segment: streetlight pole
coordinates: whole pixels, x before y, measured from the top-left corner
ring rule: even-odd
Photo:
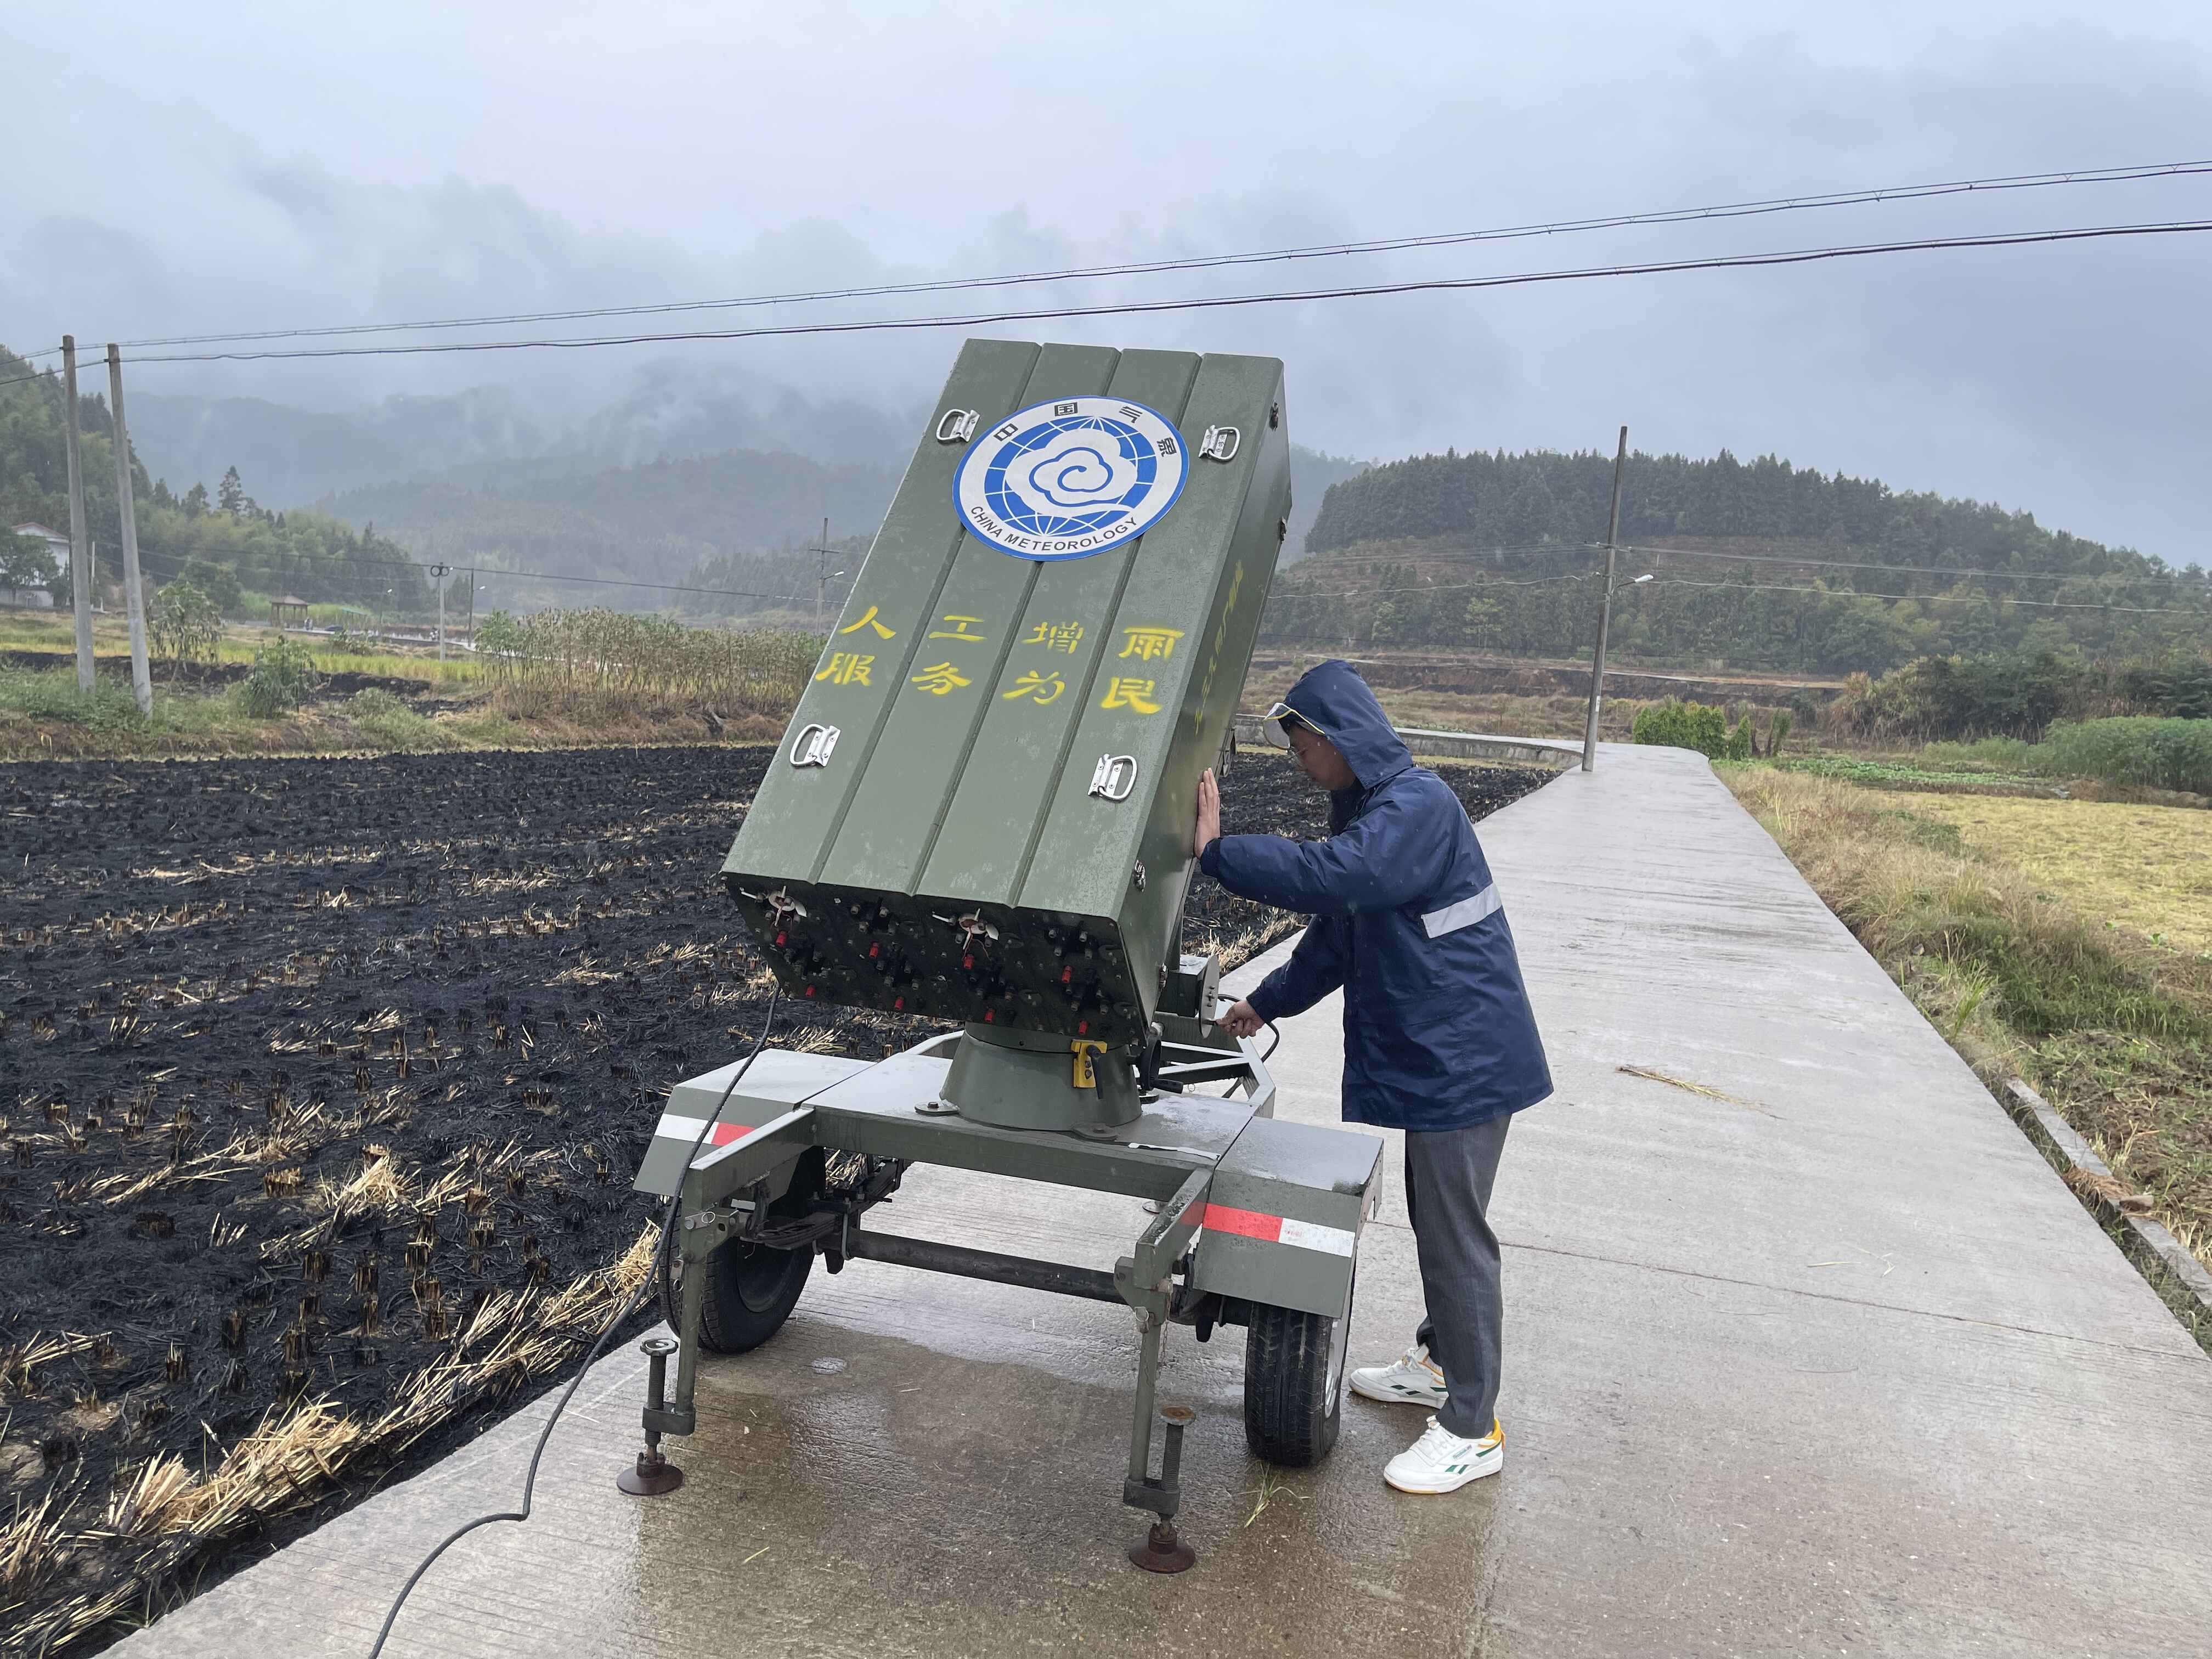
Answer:
[[[438,660],[443,662],[446,659],[446,594],[445,580],[451,568],[442,563],[430,567],[430,572],[437,584],[438,599],[437,641]]]
[[[1605,583],[1587,713],[1585,738],[1581,767],[1585,773],[1593,770],[1598,736],[1609,629],[1610,611],[1616,572],[1618,532],[1628,428],[1620,427],[1613,476],[1606,550]]]
[[[70,525],[71,582],[78,688],[82,695],[90,695],[94,684],[94,652],[91,618],[93,575],[84,483],[82,471],[79,398],[74,336],[63,336],[64,381],[66,406],[65,434],[66,477]]]
[[[150,714],[152,699],[147,650],[145,594],[138,554],[130,446],[126,431],[118,345],[111,342],[107,347],[113,455],[116,473],[134,698],[142,714]]]

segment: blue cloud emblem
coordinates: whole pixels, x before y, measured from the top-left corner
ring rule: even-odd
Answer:
[[[1139,481],[1138,463],[1119,453],[1118,447],[1102,448],[1095,434],[1074,433],[1060,438],[1023,469],[1018,487],[1022,494],[1066,509],[1078,509],[1119,503]]]

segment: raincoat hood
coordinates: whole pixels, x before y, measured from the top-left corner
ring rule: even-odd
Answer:
[[[1283,700],[1304,721],[1323,733],[1342,755],[1358,781],[1361,793],[1373,789],[1413,764],[1411,754],[1391,725],[1372,691],[1348,662],[1330,659],[1304,674]],[[1340,814],[1353,803],[1333,801]]]

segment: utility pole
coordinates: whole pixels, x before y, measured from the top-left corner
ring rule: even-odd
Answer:
[[[133,695],[142,714],[150,714],[152,697],[147,647],[145,604],[137,536],[130,452],[125,421],[118,346],[112,342],[107,346],[115,465],[124,559]]]
[[[1589,701],[1582,769],[1585,773],[1593,770],[1599,730],[1611,605],[1616,572],[1617,542],[1628,428],[1624,424],[1620,430],[1606,545],[1605,583]]]
[[[437,640],[438,660],[443,662],[446,659],[446,596],[445,580],[451,568],[441,562],[430,568],[430,573],[437,583],[438,600]]]
[[[66,404],[65,448],[70,520],[71,579],[78,690],[88,696],[94,686],[94,660],[90,605],[93,575],[80,448],[81,440],[75,341],[72,335],[63,336],[64,378]]]
[[[815,629],[818,632],[822,629],[827,579],[826,568],[829,553],[828,542],[828,520],[826,516],[823,521],[821,540],[817,549],[817,589],[814,616]]]

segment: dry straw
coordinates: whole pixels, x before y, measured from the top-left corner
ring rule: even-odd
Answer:
[[[320,1396],[276,1407],[209,1473],[198,1476],[177,1456],[160,1455],[117,1481],[104,1499],[58,1483],[37,1504],[21,1504],[0,1528],[0,1624],[8,1627],[10,1650],[41,1654],[144,1603],[196,1553],[245,1526],[311,1502],[328,1491],[348,1466],[368,1455],[396,1455],[466,1407],[503,1398],[569,1362],[649,1275],[659,1230],[650,1223],[623,1257],[550,1295],[533,1289],[493,1292],[468,1317],[442,1356],[404,1380],[382,1413],[364,1419]],[[0,1357],[0,1376],[27,1380],[41,1364],[96,1346],[100,1338],[71,1334],[37,1339]],[[36,1604],[60,1563],[88,1559],[116,1561],[96,1592]]]

